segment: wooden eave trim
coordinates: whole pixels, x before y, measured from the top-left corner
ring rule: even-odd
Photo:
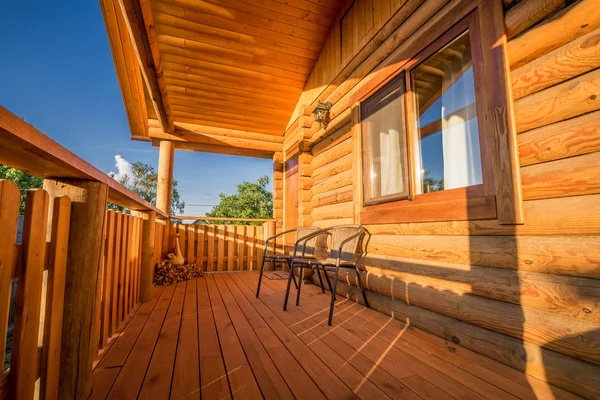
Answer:
[[[109,187],[108,201],[132,210],[145,211],[155,211],[163,219],[168,215],[160,211],[155,206],[144,200],[112,178],[94,167],[35,128],[7,110],[0,106],[0,154],[0,163],[19,169],[32,175],[44,178],[59,178],[90,180],[105,183]]]
[[[188,142],[173,142],[175,145],[175,150],[183,150],[200,152],[218,154],[258,158],[272,159],[276,151],[260,150],[249,148],[215,144],[198,143]],[[152,139],[152,143],[153,147],[159,147],[161,140],[159,139]]]
[[[175,144],[185,144],[190,145],[194,144],[207,145],[216,145],[226,147],[234,147],[255,150],[274,152],[281,151],[282,147],[281,143],[263,141],[244,138],[239,138],[228,136],[193,133],[184,131],[176,130],[174,134],[160,132],[160,128],[150,128],[149,133],[150,140],[166,140],[175,142]]]
[[[167,133],[162,131],[159,122],[153,118],[148,121],[150,138],[171,140],[178,141],[185,141],[189,140],[193,141],[193,135],[209,135],[217,137],[244,139],[280,144],[284,143],[284,138],[281,136],[256,132],[250,131],[240,130],[197,124],[176,122],[174,133]]]
[[[121,34],[121,28],[123,28],[121,20],[122,16],[120,12],[115,8],[116,4],[111,0],[101,0],[100,2],[110,47],[122,97],[125,108],[132,137],[144,137],[147,133],[147,127],[146,122],[147,118],[146,100],[145,93],[140,93],[139,88],[144,87],[141,76],[141,72],[132,74],[130,70],[127,66],[127,45],[132,46],[128,34],[123,38]],[[138,101],[142,104],[138,107]]]
[[[138,60],[144,81],[152,102],[153,107],[164,131],[173,133],[174,125],[169,105],[166,84],[164,80],[160,54],[158,47],[158,40],[156,36],[150,3],[148,0],[119,0],[120,8],[126,22],[127,26]]]

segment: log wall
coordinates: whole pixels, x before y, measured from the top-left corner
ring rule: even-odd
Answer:
[[[401,223],[366,226],[372,235],[363,265],[371,304],[375,308],[422,329],[459,344],[530,374],[536,380],[548,382],[584,397],[600,397],[600,187],[600,12],[594,0],[566,1],[523,0],[515,4],[505,1],[505,16],[518,142],[525,222],[522,226],[501,225],[496,220]],[[297,116],[315,99],[332,101],[333,128],[324,130],[314,124],[298,136],[313,140],[309,196],[304,194],[302,207],[306,223],[321,227],[354,222],[352,152],[353,148],[348,97],[373,70],[404,43],[421,37],[430,20],[441,17],[457,1],[435,0],[356,0],[345,18],[357,16],[358,25],[334,28],[297,107]],[[340,292],[354,298],[356,281],[347,276]],[[342,50],[335,46],[341,33],[352,32]],[[363,21],[377,20],[373,27]]]

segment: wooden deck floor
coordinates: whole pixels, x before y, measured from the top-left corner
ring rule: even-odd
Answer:
[[[199,279],[154,289],[154,300],[139,307],[97,362],[93,377],[93,399],[227,399],[293,399],[420,399],[509,399],[518,398],[537,399],[574,397],[546,384],[484,357],[345,299],[338,299],[333,328],[326,324],[329,297],[312,284],[304,286],[301,307],[291,305],[287,312],[281,311],[286,280],[264,279],[260,300],[254,295],[258,274],[253,272],[215,274]]]

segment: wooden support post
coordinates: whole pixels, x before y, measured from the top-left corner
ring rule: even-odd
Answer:
[[[157,186],[156,207],[169,215],[171,207],[172,191],[174,156],[174,144],[170,141],[161,141],[159,151],[158,173],[157,180]]]
[[[142,244],[142,262],[140,282],[140,298],[141,302],[146,302],[152,300],[152,286],[154,271],[154,254],[155,226],[156,214],[154,211],[147,213],[148,218],[143,221]]]
[[[157,179],[157,184],[156,207],[160,210],[168,214],[171,212],[172,190],[174,159],[174,143],[170,141],[161,141],[159,148],[158,174]],[[163,244],[161,257],[165,257],[167,253],[174,249],[169,249],[170,220],[167,220],[163,232]]]
[[[44,180],[44,188],[52,197],[67,195],[72,201],[68,246],[69,250],[67,258],[60,370],[59,398],[72,399],[87,399],[91,393],[92,363],[96,356],[91,351],[91,339],[97,336],[93,333],[96,304],[99,299],[97,286],[102,250],[103,229],[109,188],[104,183],[74,179]]]

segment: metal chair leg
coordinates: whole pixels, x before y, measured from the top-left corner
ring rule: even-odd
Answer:
[[[293,260],[291,261],[289,275],[287,285],[285,297],[284,301],[283,310],[286,311],[287,307],[288,300],[291,284],[291,283],[293,276],[293,272],[294,264]]]
[[[320,284],[322,291],[322,293],[325,293],[324,284],[323,286],[323,281],[320,268],[318,266],[314,268],[317,272],[319,278]]]
[[[296,282],[295,276],[292,275],[292,278],[294,285],[296,288],[297,290],[298,286],[297,281]],[[290,263],[288,262],[286,262],[288,266],[289,269],[290,267]],[[283,265],[282,268],[283,270]]]
[[[362,283],[359,271],[357,267],[355,265],[355,271],[357,275],[358,284],[363,296],[363,298],[365,302],[366,307],[369,308],[369,304],[367,298],[365,289]]]
[[[327,268],[326,270],[325,266],[323,271],[329,288],[330,292],[333,292],[333,288],[332,287],[331,282],[327,273]]]
[[[263,257],[263,258],[260,271],[259,274],[259,278],[257,288],[256,295],[257,299],[259,296],[260,288],[263,275],[264,271],[266,257]]]
[[[302,266],[301,265],[299,273],[298,288],[297,293],[296,306],[299,306],[301,290],[302,285],[303,281],[304,267]]]
[[[335,301],[336,299],[336,292],[338,277],[338,268],[336,267],[333,286],[329,313],[328,324],[330,327],[332,324],[333,314]]]

